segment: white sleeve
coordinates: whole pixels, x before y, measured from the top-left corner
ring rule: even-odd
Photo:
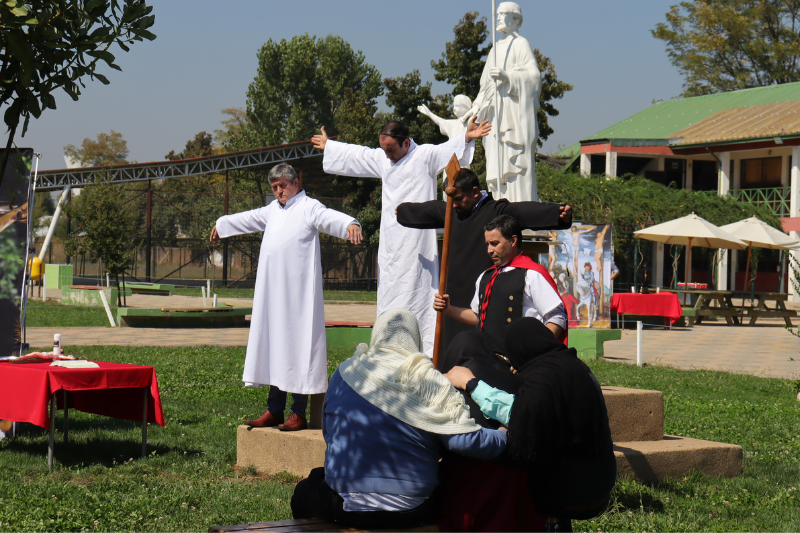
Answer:
[[[532,304],[531,307],[535,309],[540,316],[545,317],[559,306],[563,308],[563,304],[559,295],[542,275],[534,270],[526,270],[525,298]]]
[[[218,219],[216,225],[220,238],[226,238],[237,235],[256,232],[264,231],[266,228],[270,206],[265,207],[230,215],[223,216]]]
[[[476,282],[475,287],[475,292],[472,300],[470,306],[471,309],[480,317],[479,293],[481,280],[485,272],[479,276]]]
[[[319,231],[343,239],[347,237],[347,227],[352,224],[360,224],[355,218],[335,210],[328,208],[318,201],[310,199],[307,213],[308,219],[313,227]]]
[[[323,170],[327,173],[344,176],[382,178],[381,159],[386,157],[382,150],[347,144],[332,140],[328,140],[324,149],[323,164]]]
[[[461,166],[467,166],[471,163],[474,154],[475,146],[474,140],[466,142],[466,133],[455,137],[444,143],[432,147],[431,156],[428,160],[429,170],[432,176],[436,176],[444,170],[454,153],[458,159]]]

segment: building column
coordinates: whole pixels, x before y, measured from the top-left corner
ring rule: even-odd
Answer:
[[[606,152],[606,159],[605,172],[608,177],[617,177],[617,152],[610,152]]]
[[[585,154],[581,153],[579,157],[580,165],[580,174],[584,177],[589,177],[591,174],[591,154]]]
[[[732,177],[730,171],[730,164],[731,156],[730,152],[724,152],[720,154],[720,165],[718,176],[718,192],[719,196],[725,196],[731,188]],[[729,250],[724,250],[721,255],[717,270],[717,280],[718,290],[728,290],[729,254]]]
[[[790,218],[800,217],[800,192],[798,189],[800,186],[800,147],[792,146],[791,162],[790,185],[791,189],[790,194]],[[788,288],[791,301],[796,302],[800,301],[800,296],[795,290],[791,281],[795,275],[790,262],[790,266],[787,273],[789,280]],[[792,257],[796,260],[800,261],[800,251],[791,251]],[[794,239],[800,239],[800,233],[793,231],[788,234]]]
[[[790,154],[785,154],[781,156],[781,187],[790,187],[790,180],[791,170],[789,167],[791,156]]]
[[[651,271],[653,276],[651,285],[658,287],[664,287],[664,267],[665,247],[664,243],[656,242],[652,249],[652,255],[650,264],[652,265]]]
[[[685,190],[693,190],[693,159],[689,158],[686,162],[686,169]]]
[[[730,152],[724,152],[720,154],[720,168],[718,174],[718,196],[725,196],[732,187],[732,177],[730,174]]]
[[[731,178],[731,189],[739,190],[743,188],[741,180],[741,164],[740,160],[733,160],[733,170]],[[728,169],[730,169],[730,162],[728,165]]]
[[[722,250],[719,263],[717,269],[717,290],[729,290],[728,275],[728,270],[730,250]]]

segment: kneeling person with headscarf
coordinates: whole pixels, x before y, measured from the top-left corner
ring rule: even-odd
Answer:
[[[455,366],[446,375],[455,387],[469,392],[486,417],[495,419],[508,426],[508,450],[511,460],[529,472],[529,492],[539,514],[566,519],[587,519],[602,513],[607,505],[616,477],[616,466],[607,411],[599,382],[585,363],[579,360],[575,350],[558,341],[540,321],[532,318],[522,318],[512,323],[506,330],[504,336],[506,355],[520,382],[515,395],[490,386],[465,367]]]
[[[323,433],[327,446],[324,467],[312,470],[310,476],[298,484],[291,502],[294,518],[320,518],[357,528],[410,528],[432,520],[435,503],[431,497],[437,484],[438,462],[445,450],[477,458],[490,459],[502,453],[506,446],[506,431],[482,428],[474,422],[462,397],[445,377],[434,368],[430,359],[421,352],[422,344],[417,320],[408,310],[392,309],[376,319],[369,347],[361,344],[353,356],[341,364],[331,379],[323,408]]]

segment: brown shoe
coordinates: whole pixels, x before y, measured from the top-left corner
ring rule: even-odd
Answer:
[[[283,423],[284,421],[284,415],[282,414],[276,416],[271,413],[267,409],[258,419],[252,420],[248,420],[243,423],[251,426],[260,427],[273,427]]]
[[[302,430],[307,428],[307,422],[306,418],[295,413],[291,412],[289,417],[287,421],[277,426],[279,430],[284,431],[295,431]]]

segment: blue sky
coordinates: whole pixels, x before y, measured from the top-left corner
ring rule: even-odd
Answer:
[[[158,161],[171,150],[180,151],[197,132],[219,129],[223,108],[246,106],[246,90],[256,74],[256,52],[269,39],[290,39],[297,34],[340,35],[379,69],[383,77],[401,76],[417,68],[425,81],[433,81],[433,94],[450,92],[448,85],[434,80],[430,62],[441,57],[446,42],[453,40],[452,28],[467,11],[476,11],[490,18],[491,0],[317,1],[238,0],[233,2],[202,0],[151,0],[156,16],[156,41],[133,44],[130,52],[115,51],[122,72],[109,69],[102,71],[112,83],[107,86],[90,81],[77,103],[64,94],[57,95],[57,110],[46,110],[39,120],[32,121],[27,134],[16,143],[20,146],[30,146],[42,153],[41,169],[64,168],[63,147],[114,129],[126,138],[133,162]],[[519,32],[553,61],[559,78],[574,85],[575,89],[555,104],[562,114],[550,120],[555,132],[546,142],[542,152],[549,153],[584,138],[650,105],[654,99],[669,99],[681,93],[683,80],[676,68],[670,64],[663,44],[649,33],[677,0],[558,0],[520,0],[525,22]]]

